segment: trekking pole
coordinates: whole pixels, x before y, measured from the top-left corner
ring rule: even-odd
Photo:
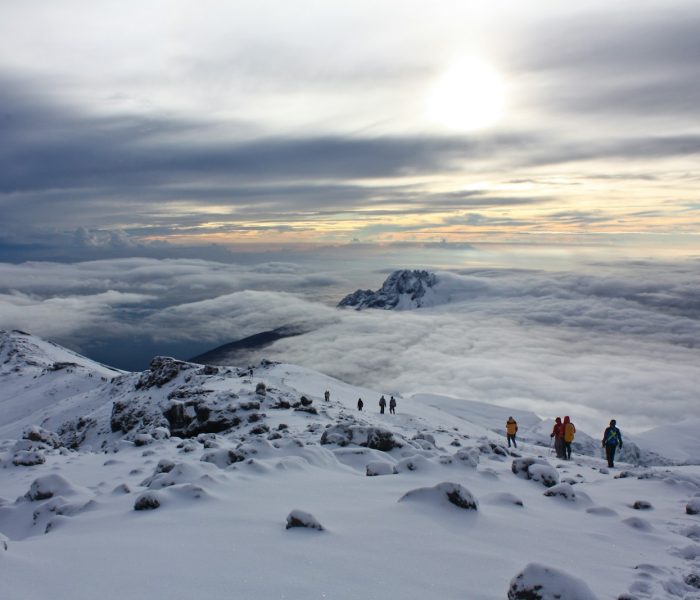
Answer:
[[[550,445],[550,457],[553,453],[554,447],[554,438],[551,438]]]

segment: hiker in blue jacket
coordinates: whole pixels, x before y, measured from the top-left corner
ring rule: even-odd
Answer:
[[[610,468],[614,467],[614,458],[618,446],[621,450],[623,445],[621,432],[616,426],[616,420],[610,420],[610,425],[605,430],[602,441],[602,446],[605,448],[607,461]]]

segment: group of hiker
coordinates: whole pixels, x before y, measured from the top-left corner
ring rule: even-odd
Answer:
[[[392,394],[388,403],[389,409],[390,414],[395,414],[397,402]],[[386,397],[382,395],[379,400],[380,414],[385,414],[385,409],[387,405]],[[358,398],[357,405],[357,410],[362,411],[364,407],[364,403],[362,398]],[[327,403],[330,399],[330,391],[326,390],[324,393],[324,399]]]
[[[393,395],[390,398],[388,405],[390,414],[395,414],[395,411],[397,404],[396,400]],[[383,394],[379,400],[380,414],[384,414],[387,402]],[[357,403],[357,407],[358,411],[363,411],[364,403],[360,397]]]
[[[572,450],[571,446],[575,436],[576,429],[569,416],[565,416],[562,421],[561,417],[556,418],[550,437],[553,441],[553,445],[557,458],[564,460],[571,460],[571,456]],[[616,426],[616,420],[613,419],[605,430],[603,436],[601,444],[605,450],[607,462],[610,468],[614,467],[614,459],[617,449],[622,447],[622,435],[620,431]],[[511,415],[506,422],[506,432],[509,449],[511,445],[517,449],[516,435],[518,430],[518,426],[516,421]]]

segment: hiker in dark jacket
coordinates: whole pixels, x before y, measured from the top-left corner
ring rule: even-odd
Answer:
[[[357,403],[357,407],[358,411],[362,411],[363,407],[363,402],[361,398],[359,398]]]
[[[620,430],[616,426],[616,420],[610,420],[610,425],[605,429],[602,441],[602,445],[605,449],[608,463],[608,467],[613,468],[614,466],[614,459],[617,448],[622,449],[623,444]]]
[[[330,399],[330,394],[329,390],[326,390],[324,393],[324,399],[327,403]]]
[[[392,394],[389,402],[390,414],[395,414],[396,402],[396,401]]]
[[[386,405],[386,400],[383,395],[382,395],[379,401],[380,410],[380,414],[384,414]]]

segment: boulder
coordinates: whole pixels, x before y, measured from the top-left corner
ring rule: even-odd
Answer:
[[[32,483],[27,493],[25,493],[24,498],[30,501],[39,501],[51,498],[58,495],[67,496],[75,494],[75,488],[69,481],[60,475],[54,473],[37,478]]]
[[[549,489],[544,492],[544,495],[548,497],[557,497],[565,499],[565,500],[574,501],[576,500],[576,495],[573,488],[570,484],[566,483],[561,483],[549,487]]]
[[[33,425],[25,430],[22,437],[25,439],[36,442],[40,442],[52,448],[58,448],[63,445],[58,435],[54,433],[36,425]]]
[[[528,468],[529,479],[540,483],[546,487],[550,488],[557,485],[559,482],[559,474],[555,468],[550,465],[544,464],[533,464]]]
[[[690,500],[686,505],[686,514],[691,515],[696,515],[700,514],[700,497],[697,497]]]
[[[13,455],[12,462],[15,466],[33,466],[45,463],[46,459],[43,453],[39,451],[19,450]]]

